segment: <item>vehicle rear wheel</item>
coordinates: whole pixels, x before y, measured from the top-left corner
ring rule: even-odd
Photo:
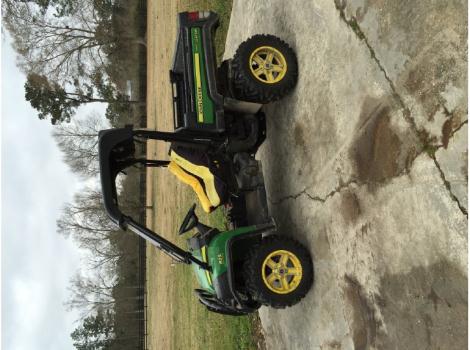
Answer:
[[[307,294],[313,283],[313,264],[308,250],[295,240],[291,238],[274,235],[264,238],[260,244],[252,248],[246,261],[244,270],[246,285],[248,290],[254,299],[262,304],[276,308],[282,308],[291,306],[297,303]]]
[[[238,99],[241,100],[259,103],[269,103],[280,99],[293,89],[297,81],[298,73],[298,69],[297,60],[294,51],[282,40],[272,35],[255,35],[244,42],[239,46],[231,63],[234,89]]]

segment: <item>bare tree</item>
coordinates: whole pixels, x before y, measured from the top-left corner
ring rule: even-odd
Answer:
[[[71,237],[77,243],[80,248],[87,250],[90,254],[88,264],[91,269],[103,269],[107,271],[113,271],[116,264],[122,257],[123,252],[116,248],[113,243],[116,239],[116,235],[120,235],[124,234],[109,218],[104,208],[101,191],[93,188],[86,188],[75,195],[73,202],[65,204],[62,210],[62,214],[57,221],[57,229],[59,233],[67,237]],[[121,206],[126,210],[140,208],[140,203],[132,198],[129,199],[121,198]]]
[[[140,45],[145,45],[145,40],[125,34],[124,30],[115,25],[115,17],[120,12],[119,2],[104,0],[38,0],[32,1],[2,0],[2,9],[4,25],[12,35],[16,51],[20,54],[19,65],[26,73],[34,73],[47,76],[52,80],[64,86],[74,83],[74,79],[82,80],[92,76],[95,71],[105,71],[108,56],[114,52],[118,41],[129,42]]]
[[[65,304],[69,310],[75,309],[82,310],[82,317],[96,312],[99,310],[112,310],[115,303],[115,300],[113,296],[113,289],[117,283],[115,278],[114,278],[99,271],[90,277],[85,276],[80,273],[78,273],[71,279],[69,288],[68,288],[71,294],[69,299]]]
[[[57,222],[57,228],[59,233],[67,237],[71,237],[77,243],[80,248],[87,250],[90,254],[88,261],[89,267],[93,269],[103,269],[107,271],[112,271],[116,263],[121,257],[121,252],[117,251],[110,241],[113,236],[120,233],[118,227],[110,221],[104,210],[102,199],[101,192],[94,189],[87,188],[75,195],[73,203],[67,203],[64,207],[61,215]]]
[[[59,148],[63,153],[65,163],[70,166],[72,171],[85,177],[90,177],[95,176],[99,173],[98,160],[98,132],[109,127],[109,123],[102,117],[97,114],[91,114],[87,118],[75,120],[69,124],[61,124],[55,127],[52,134]]]
[[[60,16],[55,15],[32,1],[19,2],[14,0],[2,0],[2,8],[4,24],[13,37],[15,48],[20,55],[19,66],[26,72],[33,72],[45,75],[64,85],[64,82],[72,83],[70,77],[86,76],[90,69],[101,66],[105,63],[102,52],[103,47],[107,42],[97,31],[98,19],[93,16],[94,12],[93,1],[87,0],[82,1],[70,0],[71,8]]]
[[[114,121],[129,110],[130,105],[144,104],[144,101],[133,101],[119,90],[119,72],[125,70],[128,65],[125,60],[126,55],[116,55],[117,52],[124,51],[133,45],[144,43],[143,39],[135,37],[132,31],[119,25],[119,18],[123,17],[123,11],[119,2],[104,0],[2,0],[2,10],[4,27],[9,31],[13,39],[13,45],[18,54],[18,66],[29,76],[25,85],[25,97],[37,111],[41,120],[50,117],[53,124],[70,121],[79,105],[100,102],[108,103],[107,118]]]

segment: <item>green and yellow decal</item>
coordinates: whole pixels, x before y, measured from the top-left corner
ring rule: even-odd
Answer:
[[[193,264],[193,269],[195,273],[200,286],[203,290],[214,292],[212,277],[210,272],[195,264]],[[209,264],[207,255],[208,251],[207,250],[207,246],[203,246],[200,250],[196,250],[192,252],[195,257],[200,260]]]
[[[203,246],[201,250],[202,254],[202,261],[206,263],[208,262],[206,248],[207,250],[206,246]],[[209,271],[205,270],[206,277],[209,284],[211,286],[213,285],[211,275]]]
[[[214,108],[213,103],[210,99],[208,92],[204,55],[202,45],[201,28],[196,27],[191,29],[191,34],[193,58],[194,82],[194,87],[196,94],[196,104],[197,120],[199,123],[212,124],[214,123]]]

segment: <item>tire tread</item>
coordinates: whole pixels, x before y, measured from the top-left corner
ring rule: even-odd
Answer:
[[[298,74],[298,69],[297,60],[294,52],[286,42],[272,35],[264,34],[259,34],[253,36],[245,41],[238,47],[231,64],[232,65],[233,83],[237,95],[236,97],[241,100],[259,103],[267,103],[277,101],[289,93],[296,85]],[[254,48],[267,44],[274,46],[283,53],[288,62],[288,70],[284,78],[279,83],[271,85],[256,81],[248,67],[245,64]]]
[[[252,247],[248,254],[244,267],[244,275],[246,287],[253,299],[264,305],[279,309],[292,306],[297,303],[306,296],[314,280],[313,265],[310,255],[306,248],[297,241],[289,237],[285,237],[277,235],[272,235],[265,238],[258,244]],[[296,254],[303,266],[304,273],[302,278],[307,278],[302,281],[295,293],[287,297],[287,294],[280,297],[269,291],[259,283],[264,283],[257,277],[260,267],[258,261],[260,252],[262,252],[263,247],[267,247],[279,244],[289,247],[291,245],[296,250]]]

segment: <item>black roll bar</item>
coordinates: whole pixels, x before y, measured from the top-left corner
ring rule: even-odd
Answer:
[[[207,137],[195,136],[190,134],[180,133],[166,132],[147,130],[141,130],[134,130],[132,134],[136,137],[139,137],[147,139],[159,140],[167,142],[177,142],[194,145],[199,145],[210,146],[219,145],[224,142],[224,139],[215,137]]]
[[[224,141],[213,138],[203,138],[185,134],[144,130],[133,130],[131,125],[124,128],[119,128],[99,131],[99,154],[100,174],[103,200],[105,209],[110,219],[118,225],[121,229],[125,230],[129,229],[167,254],[177,261],[189,264],[194,263],[206,270],[211,270],[208,264],[194,257],[191,253],[180,248],[156,233],[135,221],[129,216],[123,214],[119,209],[115,182],[117,174],[128,167],[139,163],[147,167],[164,167],[168,165],[170,161],[156,160],[152,160],[141,158],[135,158],[135,147],[134,142],[139,138],[161,140],[167,142],[178,142],[198,146],[208,147],[220,145]]]
[[[186,251],[175,245],[161,236],[152,231],[136,222],[131,218],[126,216],[124,219],[124,223],[125,227],[129,229],[143,238],[148,241],[171,257],[179,262],[182,262],[188,264],[195,263],[202,268],[210,271],[210,266],[206,263],[201,261],[193,256],[190,252]]]

